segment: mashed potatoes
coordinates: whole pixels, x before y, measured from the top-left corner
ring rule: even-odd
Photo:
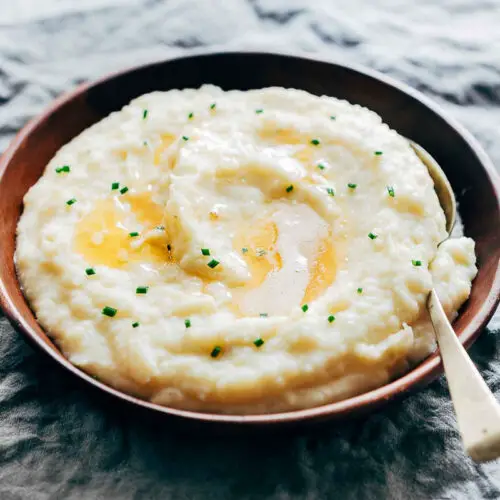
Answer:
[[[201,89],[145,94],[82,133],[58,152],[39,181],[26,195],[24,212],[19,223],[16,261],[23,288],[38,318],[71,362],[115,387],[163,405],[190,409],[234,413],[274,412],[314,406],[345,398],[383,384],[434,350],[434,337],[424,304],[433,285],[451,318],[468,296],[476,272],[473,240],[465,238],[446,239],[445,220],[427,170],[404,140],[371,111],[329,97],[316,97],[302,91],[273,88],[246,92],[221,90],[207,85]]]

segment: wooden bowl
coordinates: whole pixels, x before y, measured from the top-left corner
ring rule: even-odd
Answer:
[[[434,156],[446,173],[456,194],[466,234],[475,240],[479,272],[473,284],[470,299],[463,307],[454,327],[461,342],[467,347],[475,340],[494,312],[500,298],[500,241],[499,178],[485,152],[471,135],[421,94],[378,73],[316,58],[281,54],[246,52],[228,52],[220,53],[203,51],[190,55],[130,69],[81,86],[57,99],[46,111],[23,128],[0,160],[0,301],[2,308],[14,327],[66,369],[91,385],[125,401],[157,412],[202,421],[239,424],[273,424],[342,417],[370,410],[414,387],[426,384],[442,372],[439,355],[433,355],[405,375],[380,388],[346,400],[306,410],[248,416],[201,413],[163,407],[120,392],[95,380],[68,362],[38,324],[20,289],[13,261],[16,227],[22,208],[23,196],[42,174],[46,165],[59,148],[86,128],[111,112],[118,110],[133,98],[150,91],[200,86],[205,83],[212,83],[226,89],[250,89],[275,86],[303,89],[316,95],[326,94],[368,107],[380,114],[385,122],[401,134],[419,143]]]

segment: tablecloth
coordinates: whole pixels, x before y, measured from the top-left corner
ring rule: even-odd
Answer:
[[[2,317],[0,321],[0,500],[34,499],[343,499],[500,499],[500,461],[478,466],[464,456],[444,377],[426,388],[367,417],[342,423],[328,423],[312,430],[301,429],[283,434],[278,432],[215,434],[204,428],[186,433],[171,426],[168,419],[151,419],[85,389],[40,353],[33,351]],[[496,164],[500,166],[500,3],[495,0],[407,0],[348,1],[266,0],[2,0],[0,8],[0,151],[5,148],[17,130],[59,94],[88,79],[134,64],[163,58],[201,46],[270,48],[309,51],[374,68],[408,83],[440,103],[479,139]],[[497,339],[500,320],[499,313],[469,352],[489,385],[500,396],[500,354]]]

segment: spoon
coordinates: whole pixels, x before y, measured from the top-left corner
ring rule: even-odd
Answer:
[[[486,384],[457,337],[444,311],[434,287],[428,297],[427,306],[437,339],[451,397],[453,403],[462,440],[467,453],[475,462],[482,462],[494,459],[500,456],[500,405]],[[422,146],[410,141],[411,146],[421,161],[427,168],[434,183],[435,190],[446,217],[446,229],[449,235],[454,227],[456,216],[456,200],[451,186],[442,169],[430,154]]]

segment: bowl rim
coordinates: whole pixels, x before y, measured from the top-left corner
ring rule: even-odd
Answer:
[[[438,350],[404,375],[378,388],[347,399],[312,408],[265,414],[224,414],[184,410],[160,405],[120,391],[95,379],[68,361],[62,354],[58,354],[35,333],[13,303],[4,282],[0,278],[0,307],[14,328],[55,361],[76,376],[97,388],[123,401],[153,411],[194,421],[233,424],[272,424],[339,417],[359,411],[373,408],[406,392],[413,387],[435,378],[444,372]],[[495,194],[500,212],[500,177],[491,160],[477,140],[459,123],[437,104],[415,89],[375,70],[355,64],[346,63],[338,59],[297,51],[274,51],[247,49],[220,50],[216,48],[204,48],[140,64],[107,74],[97,79],[81,84],[57,97],[42,112],[31,119],[16,135],[0,158],[0,181],[12,158],[25,138],[57,110],[89,89],[122,75],[143,69],[169,63],[175,60],[226,55],[250,55],[305,60],[339,66],[348,70],[379,81],[404,93],[418,101],[437,115],[462,138],[474,153],[485,172]],[[495,276],[487,297],[459,338],[462,345],[467,348],[476,340],[494,313],[500,301],[500,262],[495,272]]]

